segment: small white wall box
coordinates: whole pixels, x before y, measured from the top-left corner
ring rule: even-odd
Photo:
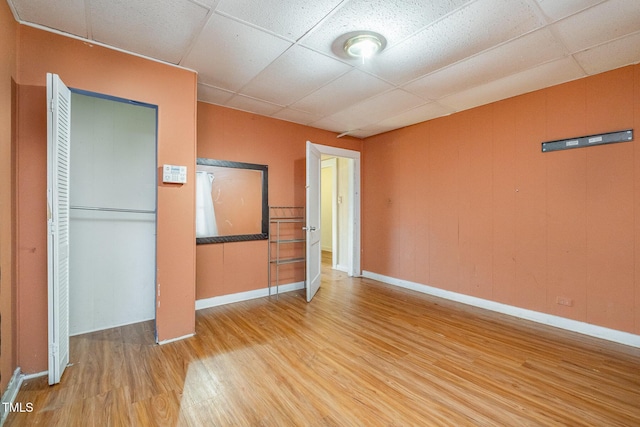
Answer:
[[[183,184],[187,182],[187,166],[167,165],[166,163],[163,167],[163,183],[178,183]]]

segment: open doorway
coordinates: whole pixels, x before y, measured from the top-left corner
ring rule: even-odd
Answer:
[[[154,106],[72,89],[71,102],[70,238],[69,332],[72,336],[155,319],[156,207],[156,134],[157,110]]]
[[[331,268],[348,273],[349,276],[360,276],[361,272],[360,267],[360,153],[355,151],[322,145],[312,144],[319,152],[322,159],[320,163],[321,171],[319,175],[321,191],[318,217],[321,222],[320,228],[321,236],[322,257],[326,260],[331,257]]]
[[[351,209],[352,197],[349,190],[350,172],[353,168],[353,159],[333,156],[323,155],[321,166],[321,241],[323,266],[328,266],[332,269],[344,272],[349,272],[349,213]]]

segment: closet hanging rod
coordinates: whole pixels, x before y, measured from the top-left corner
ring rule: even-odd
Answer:
[[[156,214],[155,210],[128,209],[120,208],[98,207],[78,206],[70,206],[70,209],[79,210],[97,211],[114,212],[130,213],[151,214]]]

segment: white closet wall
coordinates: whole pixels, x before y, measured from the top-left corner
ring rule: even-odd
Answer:
[[[156,110],[148,107],[73,93],[72,100],[70,204],[71,208],[70,239],[70,334],[75,335],[155,318],[155,265],[156,199]]]
[[[334,196],[334,175],[336,164],[336,159],[323,160],[321,164],[321,247],[322,251],[333,252],[333,208]]]

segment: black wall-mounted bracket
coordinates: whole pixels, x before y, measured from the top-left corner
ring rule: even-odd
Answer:
[[[574,138],[551,141],[542,143],[542,152],[546,152],[557,151],[576,148],[622,142],[633,141],[633,129],[594,135],[585,136]]]

